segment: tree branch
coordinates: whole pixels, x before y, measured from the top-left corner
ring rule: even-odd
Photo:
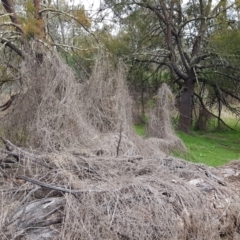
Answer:
[[[23,58],[24,58],[24,55],[22,51],[15,45],[8,40],[3,38],[1,38],[0,41],[1,43],[6,45],[8,47],[14,51],[20,56]]]
[[[20,23],[14,8],[13,3],[11,0],[1,0],[4,8],[9,15],[10,19],[11,19],[12,23],[18,26],[20,26]],[[17,31],[21,31],[19,30],[21,29],[17,28],[16,27]]]
[[[106,190],[75,190],[69,189],[62,187],[57,186],[45,183],[38,180],[34,179],[24,176],[17,176],[16,179],[21,179],[32,183],[39,186],[50,189],[62,192],[73,194],[73,195],[79,193],[83,193],[92,192],[103,193],[108,191]]]
[[[217,119],[222,123],[224,123],[222,124],[231,130],[236,131],[236,130],[227,125],[223,120],[216,115],[211,112],[208,110],[203,102],[202,97],[200,96],[196,93],[193,94],[199,99],[199,100],[202,107],[211,115]]]
[[[93,36],[97,43],[100,43],[96,36],[79,21],[77,18],[70,14],[56,9],[50,8],[44,8],[46,9],[41,9],[43,10],[39,11],[39,14],[41,14],[45,12],[50,12],[57,13],[63,15],[64,15],[71,18],[72,19],[73,19],[81,25],[84,29],[86,31]]]

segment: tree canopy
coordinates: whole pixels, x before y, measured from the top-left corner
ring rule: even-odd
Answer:
[[[118,1],[110,0],[106,0],[102,8],[110,8],[118,18],[124,29],[126,29],[135,44],[132,49],[132,57],[134,64],[143,63],[153,66],[156,69],[168,69],[172,76],[171,83],[179,88],[181,95],[179,102],[179,110],[180,114],[178,128],[183,131],[188,132],[192,124],[192,116],[193,108],[198,104],[203,108],[219,119],[222,105],[238,114],[240,110],[229,103],[229,96],[239,102],[239,95],[237,89],[239,85],[238,48],[237,39],[238,31],[238,4],[225,1],[217,1],[217,2],[198,0],[186,2],[173,0],[165,1],[159,1],[143,0],[139,1],[129,0]],[[216,103],[218,104],[218,116],[209,107]],[[232,46],[228,48],[223,47],[225,41]]]

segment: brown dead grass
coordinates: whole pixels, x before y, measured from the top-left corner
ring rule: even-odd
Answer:
[[[12,113],[5,116],[2,121],[6,137],[22,148],[11,145],[15,154],[19,155],[19,160],[9,158],[11,154],[2,153],[0,164],[0,180],[2,184],[0,188],[0,239],[57,239],[180,239],[221,239],[225,237],[232,239],[239,231],[238,213],[239,209],[239,197],[228,183],[224,181],[215,169],[166,156],[166,152],[172,147],[176,147],[174,135],[168,121],[170,115],[168,107],[170,90],[165,86],[160,90],[159,103],[153,113],[149,126],[149,132],[155,134],[156,127],[161,126],[160,133],[147,140],[141,138],[135,134],[131,127],[131,99],[128,94],[125,81],[126,68],[120,63],[113,65],[106,54],[100,53],[92,76],[86,84],[78,84],[71,69],[63,63],[56,53],[45,52],[42,65],[36,64],[33,48],[22,65],[22,79],[25,79],[23,89],[28,89],[19,95],[12,108]],[[48,186],[40,187],[35,180]],[[68,191],[53,189],[58,186]],[[78,193],[70,192],[78,189]]]
[[[153,149],[161,149],[167,153],[178,150],[182,151],[186,151],[186,148],[182,140],[176,136],[172,124],[173,114],[175,107],[174,100],[175,98],[170,89],[164,82],[158,92],[156,105],[150,112],[148,121],[147,126],[147,133],[151,138],[147,140],[148,144],[154,146]]]
[[[24,222],[20,224],[21,220],[18,216],[26,219],[23,207],[48,197],[59,198],[60,204],[56,209],[49,208],[51,219],[55,219],[56,215],[61,217],[61,224],[53,224],[51,228],[55,229],[50,233],[58,239],[187,239],[220,239],[223,235],[230,237],[238,232],[237,214],[239,197],[233,190],[214,169],[209,169],[205,166],[188,163],[182,160],[169,157],[161,158],[108,157],[88,157],[76,152],[63,152],[58,153],[40,155],[35,153],[40,163],[44,161],[55,170],[47,170],[47,168],[33,162],[29,156],[28,160],[23,158],[16,169],[10,173],[7,169],[5,171],[9,173],[9,179],[15,179],[16,175],[26,175],[53,186],[61,186],[67,189],[78,189],[83,191],[78,194],[70,194],[41,188],[24,181],[15,186],[9,181],[4,180],[5,185],[2,190],[1,206],[2,210],[0,215],[2,231],[1,240],[5,234],[11,238],[21,230],[25,234],[31,235],[39,223],[39,219],[42,213],[41,206],[37,216],[34,211],[27,213],[35,218],[35,223]],[[27,239],[23,237],[19,239]]]

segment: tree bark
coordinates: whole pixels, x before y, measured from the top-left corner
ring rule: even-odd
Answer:
[[[192,116],[193,104],[194,88],[195,80],[193,79],[189,79],[184,83],[183,88],[182,95],[180,101],[179,111],[180,115],[178,126],[178,129],[181,131],[188,133],[191,127],[192,123]]]
[[[20,23],[17,16],[14,8],[13,3],[11,0],[1,0],[2,3],[7,13],[11,14],[10,17],[11,20],[14,24],[19,25],[20,25]],[[15,29],[18,31],[19,31],[19,29]]]
[[[41,10],[41,1],[39,0],[33,0],[33,2],[35,9],[35,17],[39,22],[39,38],[42,40],[44,40],[45,36],[44,22],[43,19],[42,14],[40,10]]]

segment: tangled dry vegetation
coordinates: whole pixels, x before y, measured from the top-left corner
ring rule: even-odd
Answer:
[[[123,239],[235,239],[239,239],[240,224],[238,219],[239,205],[239,195],[232,182],[228,181],[226,171],[189,163],[183,160],[167,156],[171,149],[184,148],[183,144],[175,135],[168,123],[171,93],[165,84],[159,92],[159,103],[153,111],[149,124],[150,139],[142,139],[132,131],[131,102],[125,83],[125,67],[120,63],[112,64],[108,55],[102,53],[97,59],[92,76],[86,84],[78,83],[73,73],[54,52],[46,52],[40,65],[34,58],[35,54],[32,49],[27,55],[21,67],[22,80],[21,84],[22,92],[17,95],[9,112],[2,120],[2,126],[5,131],[3,141],[6,148],[1,149],[0,168],[0,239]],[[160,127],[162,132],[155,133],[154,129]]]
[[[161,148],[165,152],[171,152],[173,149],[176,150],[186,151],[186,148],[182,140],[175,135],[172,123],[173,116],[171,116],[174,112],[175,104],[174,100],[174,96],[168,86],[164,82],[158,92],[157,99],[157,103],[150,113],[147,125],[147,134],[152,137],[146,140],[149,144],[154,146],[156,148]]]

